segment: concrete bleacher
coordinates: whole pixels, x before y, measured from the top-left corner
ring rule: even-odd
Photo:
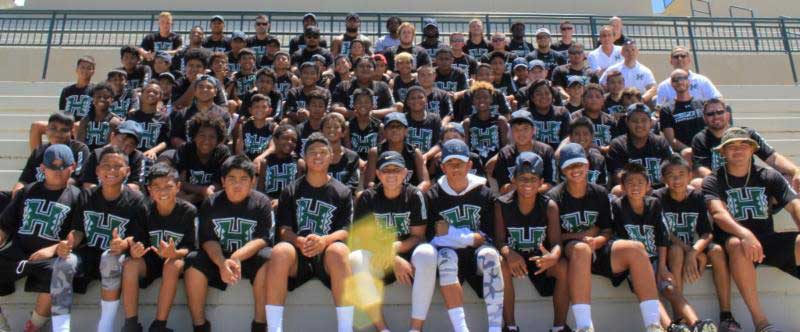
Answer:
[[[734,110],[734,120],[737,125],[757,128],[776,149],[796,162],[800,164],[800,138],[796,136],[800,123],[800,86],[749,86],[719,86]],[[44,120],[56,107],[59,90],[68,83],[44,83],[0,82],[0,188],[8,188],[14,183],[29,153],[27,136],[30,123],[35,120]],[[641,331],[641,319],[635,298],[625,285],[615,289],[604,279],[595,277],[593,284],[593,314],[598,331]],[[332,331],[336,318],[328,291],[319,282],[311,282],[290,295],[285,321],[286,331]],[[794,314],[794,308],[800,307],[800,282],[775,269],[760,267],[758,285],[762,302],[776,325],[786,331],[800,331],[800,316]],[[252,315],[252,298],[247,282],[230,288],[227,292],[210,291],[207,312],[217,330],[247,331]],[[542,331],[551,325],[552,307],[549,299],[540,297],[526,280],[517,284],[517,320],[524,331]],[[393,285],[387,288],[385,311],[390,326],[395,330],[405,330],[410,310],[410,287]],[[716,318],[718,310],[710,269],[698,283],[688,286],[686,295],[702,317]],[[73,325],[76,331],[93,331],[98,315],[99,287],[96,282],[87,294],[76,297]],[[20,330],[32,309],[34,295],[20,291],[13,295],[0,298],[0,304],[16,330]],[[465,306],[469,325],[477,332],[485,327],[485,309],[470,287],[466,287]],[[183,288],[179,287],[169,326],[177,331],[191,331],[190,321]],[[436,293],[426,326],[428,331],[450,331],[449,322],[439,294]],[[148,325],[154,315],[157,286],[152,286],[141,295],[141,321]],[[734,314],[747,331],[751,324],[745,305],[734,290]],[[797,229],[786,212],[781,212],[777,217],[778,228],[782,230]],[[116,326],[121,326],[123,316],[121,309]],[[360,325],[365,328],[363,316]]]

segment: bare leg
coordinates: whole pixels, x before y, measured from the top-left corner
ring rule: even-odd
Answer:
[[[329,245],[325,250],[324,264],[326,271],[330,276],[331,280],[331,288],[335,304],[338,307],[347,305],[344,300],[344,296],[346,279],[352,275],[348,257],[349,257],[349,249],[342,243],[336,243]]]
[[[547,275],[556,279],[555,289],[552,300],[554,313],[553,326],[564,326],[566,323],[570,303],[569,298],[569,286],[567,281],[568,277],[567,275],[568,263],[562,258],[558,263],[547,271]]]
[[[265,310],[267,294],[266,279],[268,268],[268,263],[264,263],[258,270],[252,285],[252,289],[254,300],[254,321],[258,323],[266,323],[266,314]]]
[[[123,265],[122,289],[123,295],[123,300],[122,300],[125,313],[125,318],[130,318],[138,315],[139,287],[139,279],[146,274],[146,266],[143,259],[139,258],[130,258]]]
[[[627,270],[630,273],[634,290],[640,302],[647,300],[658,300],[658,293],[653,270],[643,244],[635,241],[617,240],[612,244],[611,264],[613,273],[620,273]]]
[[[297,254],[294,247],[290,244],[285,242],[281,242],[273,247],[269,262],[269,266],[266,272],[266,289],[270,290],[266,292],[267,304],[272,305],[282,306],[285,302],[288,290],[288,277],[297,275]]]
[[[573,304],[591,304],[591,270],[592,250],[589,245],[583,242],[570,242],[566,247],[566,255],[569,260],[567,277],[569,294],[569,298]]]
[[[184,278],[188,305],[193,325],[197,327],[206,323],[204,308],[206,300],[206,296],[208,291],[208,280],[204,274],[198,270],[190,267],[185,273]]]
[[[516,326],[514,310],[515,312],[515,300],[514,281],[506,262],[506,260],[503,260],[501,266],[505,283],[504,293],[504,297],[503,320],[507,326]]]
[[[729,257],[732,275],[739,291],[752,316],[752,320],[756,328],[766,325],[768,320],[761,306],[757,291],[757,277],[754,265],[744,254],[744,250],[740,239],[735,237],[730,237],[726,244]]]
[[[157,307],[155,319],[161,321],[167,321],[176,293],[180,275],[183,270],[184,264],[184,260],[180,259],[178,260],[170,260],[166,261],[163,269],[161,287],[159,291]]]
[[[707,255],[712,267],[713,277],[719,304],[720,311],[731,312],[731,293],[730,274],[726,254],[722,246],[718,245],[713,245]]]

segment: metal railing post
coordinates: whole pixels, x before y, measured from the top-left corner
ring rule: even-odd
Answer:
[[[798,80],[797,74],[790,43],[789,44],[788,34],[786,30],[785,17],[781,16],[779,20],[781,30],[781,34],[784,46],[784,50],[787,52],[790,66],[792,74],[793,81],[797,86]]]
[[[240,26],[239,31],[244,31],[243,27],[244,23],[244,14],[241,14],[240,17]]]
[[[59,38],[59,45],[63,45],[63,41],[65,29],[65,27],[67,19],[67,15],[65,12],[62,17],[62,21],[60,37]]]
[[[375,40],[377,43],[377,39],[381,37],[382,35],[382,26],[381,22],[382,22],[381,18],[381,14],[378,14],[377,17],[377,37],[376,35]],[[388,34],[388,31],[387,32]]]
[[[593,46],[594,44],[594,48],[600,47],[596,43],[598,39],[597,31],[596,26],[596,20],[594,16],[589,16],[590,34],[590,41]]]
[[[491,39],[491,24],[490,17],[487,13],[485,16],[485,18],[486,34],[487,38]]]
[[[150,32],[154,32],[155,18],[155,14],[151,14],[150,25]]]
[[[694,34],[692,21],[692,17],[687,17],[687,23],[688,31],[693,58],[695,66],[695,72],[700,73],[700,68],[699,61],[697,53],[696,41],[694,37]]]
[[[49,58],[52,44],[52,39],[56,16],[56,12],[54,11],[51,16],[47,39],[47,43],[44,60],[42,75],[41,79],[45,79],[47,74]]]

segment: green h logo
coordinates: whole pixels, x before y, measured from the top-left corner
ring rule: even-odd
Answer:
[[[388,230],[396,231],[397,235],[404,235],[410,233],[410,212],[406,212],[404,213],[375,213],[374,215],[376,220],[380,226]]]
[[[641,159],[630,159],[629,162],[638,164],[642,165],[646,168],[649,180],[651,184],[661,183],[661,172],[660,168],[661,158],[643,158]]]
[[[761,187],[743,187],[730,189],[726,191],[727,197],[727,205],[728,209],[736,221],[744,221],[750,219],[758,219],[763,220],[769,218],[768,204],[765,192],[765,188]]]
[[[162,125],[161,123],[150,122],[140,123],[143,129],[139,145],[139,149],[149,149],[156,145],[156,144]]]
[[[66,98],[65,113],[73,115],[76,117],[84,117],[88,114],[92,101],[92,97],[88,95],[73,95]]]
[[[231,217],[229,218],[225,218],[213,219],[214,231],[219,239],[220,244],[225,252],[233,252],[244,246],[248,242],[252,240],[252,237],[257,225],[257,221],[238,217]]]
[[[481,207],[468,204],[454,207],[440,212],[440,216],[452,226],[458,228],[469,228],[470,230],[477,231],[480,218]]]
[[[542,244],[546,235],[546,227],[508,227],[508,243],[511,248],[518,251],[529,252],[537,250],[540,244]]]
[[[627,232],[630,239],[640,242],[644,244],[649,256],[652,257],[657,255],[655,241],[655,227],[651,225],[625,225],[626,232]]]
[[[270,165],[267,170],[265,181],[266,193],[272,193],[279,192],[287,185],[294,181],[297,171],[297,167],[295,163],[282,163],[284,164]]]
[[[109,123],[105,121],[101,122],[90,121],[87,123],[86,132],[85,143],[88,145],[104,145],[108,143],[109,127]]]
[[[149,232],[150,245],[158,247],[161,241],[168,242],[172,239],[176,245],[181,241],[185,234],[170,231],[168,230],[153,230]]]
[[[681,241],[688,245],[691,245],[699,216],[699,214],[695,212],[684,212],[678,213],[668,212],[664,212],[663,217],[671,233],[676,235]]]
[[[296,209],[299,233],[305,231],[322,236],[329,234],[330,232],[333,215],[337,208],[336,206],[322,201],[306,198],[297,199],[297,209]]]
[[[354,151],[358,153],[367,153],[371,147],[377,146],[378,133],[370,133],[363,135],[355,133],[351,133],[351,145]]]
[[[577,211],[570,213],[564,214],[560,216],[562,228],[568,233],[576,233],[581,232],[587,230],[595,225],[599,213],[595,211]]]
[[[246,154],[258,154],[264,151],[268,144],[270,137],[262,136],[250,133],[244,133],[244,148]]]
[[[84,228],[86,232],[88,246],[105,250],[109,248],[112,237],[112,230],[116,228],[120,237],[125,237],[126,229],[129,220],[112,214],[92,211],[84,211]]]
[[[486,128],[470,127],[469,129],[470,141],[470,145],[474,151],[475,150],[483,157],[489,157],[499,144],[499,140],[497,128],[495,125]]]
[[[561,122],[557,121],[538,121],[534,120],[534,125],[536,129],[536,139],[542,142],[550,144],[555,143],[560,143],[560,138],[559,134],[561,127]]]
[[[19,234],[30,235],[36,235],[41,238],[52,241],[58,241],[61,228],[63,223],[71,209],[69,206],[41,199],[26,199],[24,203],[24,209],[21,226],[18,231]]]
[[[432,136],[433,132],[431,129],[408,127],[408,134],[406,138],[406,142],[414,147],[419,149],[422,151],[426,151],[430,149],[432,144]]]

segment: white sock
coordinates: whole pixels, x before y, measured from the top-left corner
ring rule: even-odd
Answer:
[[[593,324],[591,314],[591,304],[576,304],[572,306],[572,311],[575,318],[576,326],[577,329],[584,329],[593,328]]]
[[[465,315],[463,307],[456,307],[448,310],[448,314],[452,325],[455,332],[469,332],[465,319]]]
[[[65,314],[63,315],[56,315],[52,317],[52,332],[70,332],[70,326],[71,314]]]
[[[353,324],[354,306],[346,306],[344,307],[336,307],[336,312],[338,324],[338,332],[353,332]]]
[[[119,305],[119,300],[113,301],[107,301],[101,300],[101,314],[97,329],[98,332],[114,332],[114,323],[115,317],[117,313]]]
[[[653,325],[659,325],[660,323],[659,300],[647,300],[640,303],[640,308],[645,327]]]
[[[282,323],[284,306],[266,305],[266,314],[267,318],[268,332],[282,332]]]

